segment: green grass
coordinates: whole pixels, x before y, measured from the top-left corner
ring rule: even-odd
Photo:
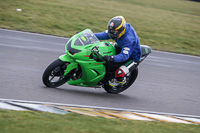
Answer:
[[[21,111],[0,110],[0,132],[3,133],[198,133],[200,130],[200,125],[179,124],[171,123],[150,122],[144,121],[135,121],[116,119],[110,119],[99,117],[93,117],[85,116],[73,113],[71,113],[64,115],[54,114],[41,112]]]
[[[142,44],[150,45],[155,50],[169,51],[194,55],[200,55],[200,3],[186,0],[153,0],[149,1],[147,0],[55,0],[47,0],[43,1],[39,0],[5,0],[7,1],[0,0],[0,27],[3,28],[27,31],[53,35],[71,37],[76,31],[80,31],[89,28],[96,32],[104,31],[107,27],[109,19],[117,15],[123,15],[126,19],[136,30],[140,38]],[[16,8],[21,8],[23,12],[17,12]]]

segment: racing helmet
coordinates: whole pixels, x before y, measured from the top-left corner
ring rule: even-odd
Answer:
[[[124,17],[122,16],[115,16],[117,17],[113,17],[112,20],[111,18],[108,24],[108,34],[110,37],[110,38],[115,40],[120,38],[125,32],[126,28],[126,22]]]

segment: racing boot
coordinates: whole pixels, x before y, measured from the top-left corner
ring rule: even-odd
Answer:
[[[127,67],[123,65],[124,66],[122,66],[118,69],[117,69],[115,73],[115,77],[117,81],[120,85],[122,85],[126,83],[126,76],[129,72],[129,71]]]
[[[109,85],[113,87],[119,86],[125,84],[126,82],[126,75],[129,71],[128,70],[125,66],[121,66],[120,68],[115,71],[115,78],[109,81]]]
[[[129,73],[130,72],[135,69],[138,65],[138,63],[133,61],[134,60],[128,60],[130,61],[126,61],[128,62],[124,64],[126,65],[123,65],[118,69],[115,71],[115,79],[112,79],[110,82],[109,80],[109,85],[112,86],[124,85],[126,82],[126,78]]]
[[[118,81],[115,79],[111,79],[110,81],[109,79],[109,84],[111,87],[115,87],[120,85]]]

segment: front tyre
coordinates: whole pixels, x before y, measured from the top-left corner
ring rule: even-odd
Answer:
[[[49,65],[44,72],[43,75],[42,79],[45,86],[53,88],[60,86],[67,82],[70,78],[70,76],[65,76],[64,73],[69,63],[61,61],[62,60],[58,59],[56,60]]]
[[[130,76],[127,77],[127,80],[125,84],[121,86],[119,86],[113,87],[109,85],[105,85],[104,87],[105,91],[109,93],[116,94],[121,93],[121,92],[126,90],[127,89],[133,84],[137,77],[138,73],[138,68],[136,68],[131,72]]]

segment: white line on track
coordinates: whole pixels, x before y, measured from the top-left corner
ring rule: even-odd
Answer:
[[[184,56],[189,57],[199,58],[200,60],[200,56],[186,55],[187,54],[174,53],[163,51],[152,50],[154,51],[152,52],[163,53],[174,55]]]
[[[69,38],[57,36],[49,35],[42,34],[40,33],[36,33],[23,31],[19,31],[6,29],[0,29],[0,31],[6,31],[18,33],[26,34],[35,35],[47,37],[56,38],[65,39],[69,39]]]
[[[0,101],[6,101],[17,102],[26,103],[41,104],[48,104],[52,105],[67,106],[78,107],[87,108],[102,109],[112,110],[119,111],[126,111],[131,112],[146,113],[154,114],[167,115],[174,116],[185,117],[196,118],[200,118],[200,116],[191,115],[181,114],[174,114],[170,113],[156,112],[148,111],[138,110],[126,109],[116,108],[102,107],[96,106],[80,105],[71,104],[55,103],[46,102],[34,101],[19,100],[11,99],[1,99],[0,97]]]
[[[22,31],[19,31],[7,29],[0,29],[0,31],[6,31],[20,33],[24,34],[28,34],[42,36],[54,38],[66,39],[70,39],[66,37],[52,36],[54,35],[47,35],[39,33],[35,33]],[[200,58],[200,56],[187,55],[183,54],[174,53],[162,51],[153,50],[153,52],[163,53],[175,55],[185,56],[189,57]]]

